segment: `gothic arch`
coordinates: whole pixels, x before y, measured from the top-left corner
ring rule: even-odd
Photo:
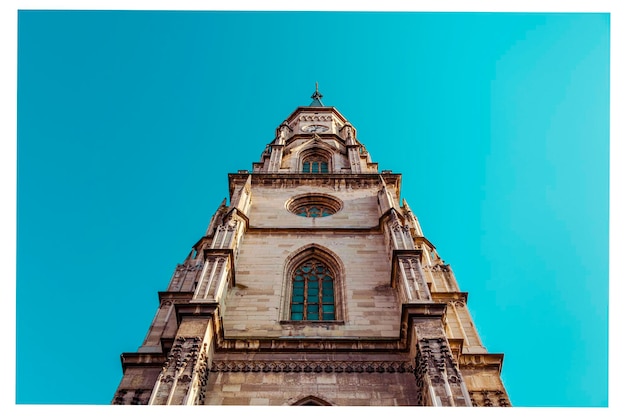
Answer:
[[[298,153],[298,157],[297,159],[298,163],[297,168],[298,172],[304,172],[307,161],[315,161],[320,162],[325,161],[327,164],[327,173],[333,173],[333,156],[336,151],[332,147],[318,139],[314,139],[304,144],[302,149]],[[307,172],[311,172],[309,169]]]
[[[320,398],[315,396],[309,395],[291,404],[293,406],[331,406],[333,405],[329,402]]]
[[[280,320],[291,321],[291,303],[293,286],[292,285],[292,278],[299,267],[308,261],[319,262],[326,266],[334,278],[334,295],[335,317],[333,321],[343,321],[346,319],[345,308],[345,267],[338,256],[328,249],[318,244],[313,243],[298,249],[288,256],[285,261],[283,273],[282,307],[280,314]]]

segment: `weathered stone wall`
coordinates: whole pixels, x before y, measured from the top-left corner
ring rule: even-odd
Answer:
[[[250,227],[279,228],[312,228],[329,227],[342,229],[359,228],[369,228],[378,226],[380,213],[378,209],[377,188],[347,188],[348,186],[340,181],[329,181],[328,184],[313,185],[302,185],[289,188],[277,188],[258,185],[252,185],[251,209],[249,213]],[[327,194],[342,200],[343,208],[334,215],[326,217],[310,218],[297,216],[287,210],[286,204],[291,198],[309,193],[320,194]]]
[[[143,405],[147,404],[162,367],[158,365],[154,367],[133,367],[127,368],[119,385],[115,396],[112,402],[113,404],[126,405]]]
[[[316,397],[332,405],[355,406],[387,406],[418,405],[415,377],[411,372],[398,373],[378,372],[316,372],[211,372],[207,386],[206,405],[291,405],[308,396]]]
[[[272,234],[247,234],[242,241],[236,275],[236,286],[230,290],[226,304],[223,321],[225,337],[307,336],[356,336],[399,337],[400,307],[395,290],[390,287],[390,266],[384,249],[382,235],[343,235],[329,232],[316,234],[300,233]],[[283,315],[285,291],[290,279],[285,276],[285,265],[288,256],[312,242],[330,250],[340,258],[344,266],[345,276],[337,281],[337,285],[343,285],[344,300],[336,300],[336,303],[343,303],[345,324],[341,325],[328,324],[308,326],[302,329],[278,323]]]

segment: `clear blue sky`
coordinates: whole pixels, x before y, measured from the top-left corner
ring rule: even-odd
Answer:
[[[403,174],[403,194],[420,220],[424,232],[454,269],[462,290],[469,292],[469,306],[487,350],[505,353],[503,379],[514,406],[607,406],[608,398],[609,31],[609,14],[353,13],[22,11],[18,16],[18,143],[16,351],[17,403],[74,404],[109,404],[122,375],[119,354],[135,350],[142,342],[158,305],[157,291],[165,290],[173,271],[204,232],[214,210],[228,193],[227,173],[251,168],[280,124],[297,106],[308,105],[317,80],[326,105],[337,107],[351,122],[379,167]]]

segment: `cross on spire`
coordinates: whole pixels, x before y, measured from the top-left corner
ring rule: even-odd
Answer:
[[[315,91],[311,97],[313,100],[310,105],[310,107],[324,107],[324,104],[320,101],[323,96],[319,91],[318,86],[318,82],[316,82],[315,85]]]

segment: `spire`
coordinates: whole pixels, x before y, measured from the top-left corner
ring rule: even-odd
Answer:
[[[315,83],[316,89],[314,93],[311,97],[313,100],[309,106],[312,107],[325,107],[323,103],[321,102],[321,98],[324,96],[319,92],[318,87],[318,82]]]

